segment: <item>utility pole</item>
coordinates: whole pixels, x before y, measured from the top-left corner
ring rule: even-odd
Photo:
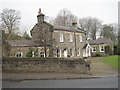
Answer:
[[[74,40],[75,48],[75,55],[77,58],[77,49],[76,38],[76,33],[74,31],[74,38],[75,42]]]

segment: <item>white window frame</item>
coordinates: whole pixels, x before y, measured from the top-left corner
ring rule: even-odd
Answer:
[[[64,42],[64,37],[63,33],[60,33],[60,42]]]
[[[73,34],[70,34],[70,42],[73,42]]]
[[[62,53],[60,48],[59,51],[60,49],[60,57],[62,57]]]
[[[56,57],[60,57],[60,49],[57,49],[56,52]]]
[[[72,47],[70,50],[70,56],[73,57],[74,55],[74,49]],[[72,51],[71,52],[71,50],[72,50]],[[71,54],[72,54],[72,55],[71,56]]]
[[[101,53],[102,52],[104,52],[104,46],[100,46],[99,48]],[[103,51],[102,50],[103,48]]]
[[[36,52],[32,51],[32,57],[35,57],[35,53]]]
[[[44,58],[45,56],[45,52],[44,51],[40,51],[40,55],[41,58],[41,54],[42,56],[43,55]],[[42,54],[41,53],[44,53]]]
[[[17,52],[16,54],[16,58],[18,53],[18,57],[24,57],[23,56],[23,52]],[[19,55],[20,55],[21,56],[19,56]]]
[[[92,52],[95,52],[96,52],[96,46],[94,46],[92,48]],[[94,51],[94,47],[95,47],[95,51]]]
[[[78,52],[77,56],[80,56],[80,48],[78,48]]]
[[[79,37],[80,38],[80,42],[83,42],[83,39],[81,34]]]

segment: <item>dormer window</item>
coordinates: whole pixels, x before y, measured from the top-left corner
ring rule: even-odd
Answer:
[[[60,42],[64,42],[64,37],[63,33],[60,33]]]

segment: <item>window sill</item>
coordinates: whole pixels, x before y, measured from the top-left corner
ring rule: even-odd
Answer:
[[[63,42],[58,42],[61,43],[65,43]]]
[[[101,51],[99,52],[103,52],[105,51]]]
[[[91,52],[95,52],[97,51],[93,51]]]

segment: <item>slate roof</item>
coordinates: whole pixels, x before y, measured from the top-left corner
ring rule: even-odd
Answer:
[[[85,31],[79,28],[80,29],[70,27],[58,26],[54,26],[54,30],[66,31],[71,32],[72,32],[85,33]]]
[[[90,45],[95,44],[101,44],[105,43],[110,42],[110,39],[106,38],[100,38],[96,40],[89,40],[88,42]]]
[[[12,46],[25,47],[39,47],[44,46],[44,43],[39,41],[25,40],[7,40],[8,43]],[[49,46],[48,44],[47,46]]]

